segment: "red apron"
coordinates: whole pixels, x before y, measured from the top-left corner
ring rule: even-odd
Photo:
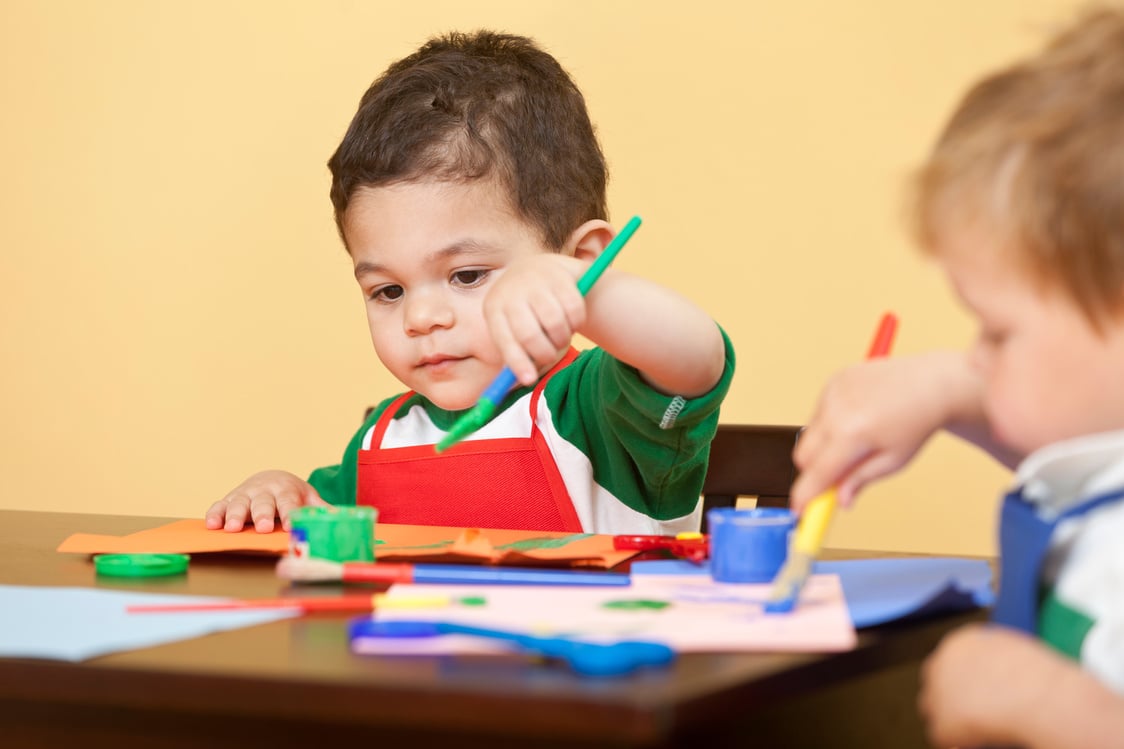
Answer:
[[[530,398],[531,436],[524,437],[462,441],[441,454],[435,453],[433,444],[393,448],[380,447],[386,430],[402,403],[414,394],[410,391],[391,403],[376,422],[369,449],[358,451],[357,504],[377,507],[379,522],[406,524],[581,532],[581,525],[560,473],[536,421],[537,406],[548,379],[575,359],[578,352],[573,349],[537,383]]]

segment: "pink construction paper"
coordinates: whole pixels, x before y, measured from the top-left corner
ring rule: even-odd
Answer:
[[[582,636],[597,640],[640,639],[662,642],[681,652],[835,652],[853,649],[857,639],[847,609],[839,579],[837,575],[815,575],[806,582],[795,610],[787,614],[765,614],[762,605],[770,590],[770,584],[717,584],[706,576],[635,576],[631,587],[611,589],[546,587],[395,585],[388,596],[446,595],[454,600],[468,596],[484,597],[484,606],[452,606],[436,611],[383,610],[374,615],[381,620],[422,619],[451,622],[540,635]],[[418,641],[367,638],[352,645],[354,652],[383,654],[484,653],[497,651],[497,642],[460,636],[445,636]],[[606,607],[606,603],[632,600],[663,601],[671,604],[663,609],[623,609]]]

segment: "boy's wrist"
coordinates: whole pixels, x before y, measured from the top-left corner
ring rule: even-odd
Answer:
[[[929,365],[935,374],[939,391],[947,395],[936,400],[941,406],[940,421],[941,425],[955,432],[959,429],[974,429],[984,425],[986,418],[983,410],[981,381],[969,363],[965,354],[957,351],[938,351],[929,355]]]

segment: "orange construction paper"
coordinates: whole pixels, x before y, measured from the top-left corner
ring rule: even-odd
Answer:
[[[636,555],[636,550],[614,550],[612,535],[497,529],[469,529],[439,526],[376,524],[376,559],[383,561],[502,564],[507,565],[609,568]],[[242,553],[282,555],[289,549],[289,533],[279,529],[265,535],[248,528],[236,533],[206,529],[203,519],[184,519],[123,536],[76,533],[64,540],[56,550],[65,553]]]
[[[236,533],[207,529],[202,519],[184,519],[123,536],[100,535],[79,533],[68,536],[56,550],[65,553],[180,553],[261,552],[278,555],[286,553],[289,546],[289,533],[279,530],[266,534],[257,533],[252,527]]]

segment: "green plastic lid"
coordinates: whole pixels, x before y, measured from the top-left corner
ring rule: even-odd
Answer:
[[[185,573],[189,562],[189,556],[185,554],[105,554],[94,556],[95,571],[100,575],[123,577],[146,577],[175,575]]]

